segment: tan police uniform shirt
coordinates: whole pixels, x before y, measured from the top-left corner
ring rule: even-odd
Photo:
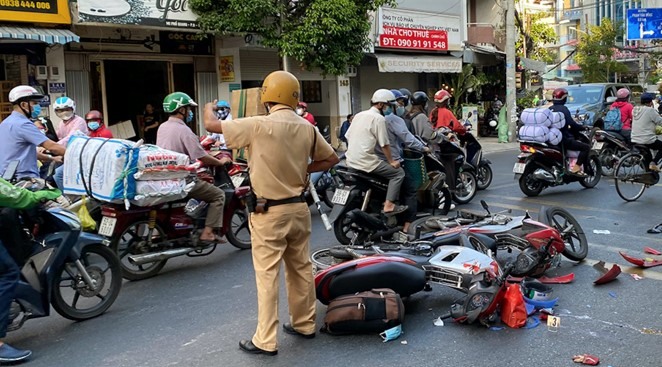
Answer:
[[[303,193],[307,180],[307,169],[311,152],[313,152],[313,160],[320,161],[329,158],[334,152],[333,148],[327,143],[317,129],[287,106],[283,105],[277,105],[271,108],[269,115],[243,118],[230,121],[222,120],[222,129],[228,148],[235,149],[247,147],[250,155],[249,162],[250,178],[253,189],[257,197],[272,200],[280,200],[298,196]],[[312,149],[315,133],[317,137],[314,150]]]

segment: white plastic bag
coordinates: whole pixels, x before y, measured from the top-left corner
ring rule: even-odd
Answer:
[[[562,132],[557,128],[551,127],[553,128],[550,128],[547,134],[547,141],[552,145],[558,145],[561,143],[562,139]]]
[[[551,126],[552,120],[552,111],[547,108],[528,108],[523,110],[520,116],[521,121],[523,125],[538,126],[542,126],[547,127]]]
[[[531,125],[525,125],[520,128],[519,133],[519,139],[521,140],[537,142],[541,143],[545,143],[547,140],[547,135],[549,131],[548,127],[543,126]]]
[[[550,128],[562,129],[565,125],[565,117],[563,113],[559,112],[552,112],[552,116]]]

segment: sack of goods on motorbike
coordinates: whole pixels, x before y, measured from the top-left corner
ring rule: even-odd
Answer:
[[[74,195],[85,195],[98,200],[114,203],[122,203],[128,200],[137,205],[153,205],[182,198],[186,196],[192,187],[183,180],[196,170],[190,166],[188,156],[151,145],[136,146],[135,142],[118,139],[89,138],[84,136],[73,136],[69,141],[65,155],[64,176],[64,193]]]

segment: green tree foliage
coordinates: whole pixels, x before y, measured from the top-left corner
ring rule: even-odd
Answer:
[[[198,20],[202,30],[213,34],[222,35],[237,32],[244,32],[256,34],[262,37],[262,42],[265,46],[277,49],[280,55],[292,57],[300,62],[302,67],[307,69],[320,68],[324,74],[340,75],[345,73],[347,65],[358,65],[371,41],[369,35],[371,23],[368,13],[375,10],[380,6],[393,6],[396,0],[208,0],[190,0],[191,9],[199,16]]]
[[[527,14],[523,20],[518,12],[516,12],[516,25],[518,29],[519,36],[516,42],[516,49],[518,55],[548,63],[553,62],[556,55],[543,45],[556,43],[558,40],[557,34],[552,26],[540,20],[553,16],[545,12],[540,12]]]
[[[587,83],[596,82],[608,82],[611,75],[615,73],[628,72],[627,66],[613,59],[616,37],[623,34],[622,26],[620,22],[614,23],[608,18],[603,18],[599,26],[594,25],[590,26],[588,32],[584,33],[580,32],[581,36],[577,45],[575,60],[582,70],[583,76],[583,81]]]
[[[474,67],[470,64],[465,64],[461,73],[456,73],[442,74],[444,84],[448,85],[453,91],[453,97],[451,109],[461,116],[461,106],[464,100],[465,94],[469,93],[469,89],[477,90],[483,85],[483,80],[474,74]]]

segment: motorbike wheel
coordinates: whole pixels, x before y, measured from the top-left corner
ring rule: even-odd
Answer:
[[[562,254],[569,259],[575,261],[581,261],[586,258],[588,251],[588,242],[584,231],[576,219],[569,212],[562,208],[558,207],[545,207],[543,206],[540,211],[539,216],[540,221],[553,227],[559,231],[565,243],[565,249]]]
[[[119,257],[121,265],[123,278],[133,281],[145,279],[154,276],[159,273],[168,260],[158,261],[141,265],[132,265],[128,259],[128,255],[139,254],[149,252],[139,248],[146,244],[148,229],[148,221],[141,221],[130,224],[119,236],[112,240],[110,247]],[[152,235],[152,243],[157,243],[166,239],[166,234],[160,226],[156,225],[155,230]]]
[[[334,265],[347,261],[346,259],[340,259],[335,257],[332,253],[334,248],[326,248],[314,251],[311,255],[311,261],[313,265],[314,273],[325,270]]]
[[[89,275],[96,283],[93,289],[88,286],[76,266],[75,261],[65,262],[56,272],[52,286],[51,303],[56,312],[67,319],[78,321],[90,319],[98,316],[105,312],[113,303],[119,294],[122,284],[122,279],[120,261],[112,250],[101,244],[93,244],[83,248],[79,259]]]
[[[476,194],[477,190],[477,180],[475,175],[471,172],[463,171],[458,176],[457,184],[457,188],[453,194],[453,199],[456,203],[461,204],[465,204],[470,202]]]
[[[543,183],[541,181],[537,180],[533,177],[533,170],[525,173],[520,177],[519,182],[519,186],[522,192],[526,195],[530,197],[534,197],[539,195],[542,191],[544,187]]]
[[[453,197],[449,189],[444,184],[444,187],[438,190],[434,198],[434,202],[438,209],[442,215],[446,215],[450,210],[452,203]]]
[[[599,182],[601,178],[601,166],[599,158],[595,155],[591,155],[593,156],[589,156],[589,163],[594,174],[585,178],[580,181],[581,185],[586,188],[592,188],[596,186]]]
[[[614,161],[614,157],[616,153],[615,149],[611,147],[606,147],[600,151],[598,157],[600,162],[602,175],[607,176],[613,176],[617,162]]]
[[[347,217],[347,213],[356,208],[359,208],[359,205],[353,204],[348,204],[352,206],[349,208],[334,221],[333,226],[334,234],[339,243],[346,246],[350,244],[352,239],[354,238],[354,231],[352,230],[351,223],[350,219]]]
[[[249,214],[245,208],[238,208],[232,213],[232,217],[230,223],[230,227],[226,235],[229,242],[238,249],[251,249],[251,234],[249,226]]]
[[[479,166],[477,170],[477,176],[476,174],[477,182],[477,190],[483,190],[489,187],[493,179],[493,172],[489,164],[484,164],[486,165]]]
[[[648,172],[648,168],[642,155],[637,153],[630,153],[622,157],[617,165],[614,173],[615,185],[618,195],[624,200],[629,202],[634,201],[643,195],[647,185],[639,180],[640,177]]]

